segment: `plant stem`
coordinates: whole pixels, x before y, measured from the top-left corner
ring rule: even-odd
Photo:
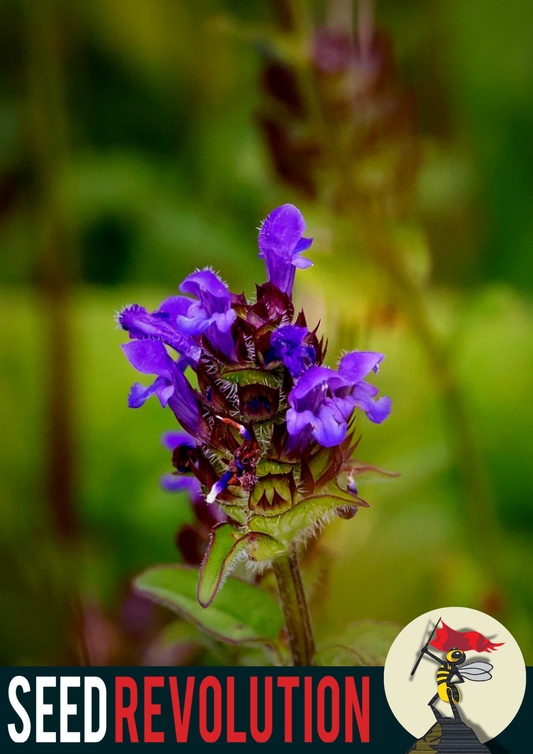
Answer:
[[[300,572],[297,553],[293,551],[276,559],[273,564],[282,609],[292,662],[292,666],[311,666],[315,648],[310,616]]]

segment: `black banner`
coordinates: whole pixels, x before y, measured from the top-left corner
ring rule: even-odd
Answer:
[[[4,668],[0,669],[1,690],[0,729],[0,751],[11,751],[22,744],[59,743],[78,747],[86,742],[90,746],[116,744],[123,747],[192,745],[195,749],[208,744],[305,744],[309,749],[331,743],[378,754],[405,754],[415,740],[392,715],[384,694],[382,668],[142,668]],[[533,696],[531,688],[533,668],[527,668],[529,687],[518,715],[507,729],[487,745],[492,754],[531,751],[529,728]]]

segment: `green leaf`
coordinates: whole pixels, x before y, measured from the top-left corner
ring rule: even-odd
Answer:
[[[277,644],[280,631],[283,627],[283,617],[280,609],[273,596],[251,584],[232,578],[228,580],[215,605],[205,609],[198,604],[196,596],[196,587],[198,579],[198,569],[175,565],[155,567],[146,571],[133,581],[136,591],[157,603],[165,605],[215,638],[228,643],[256,642]]]
[[[241,559],[247,555],[253,560],[268,560],[280,553],[282,547],[273,539],[265,534],[255,533],[249,533],[241,538],[231,525],[226,523],[217,526],[212,530],[210,542],[200,570],[197,591],[198,601],[202,607],[207,608],[211,603],[227,577]]]
[[[338,648],[347,650],[360,660],[357,664],[370,666],[383,665],[391,645],[401,630],[401,626],[393,623],[372,621],[360,621],[349,625],[342,635],[334,639],[335,646],[323,651],[325,660],[331,659],[331,650]],[[344,654],[345,659],[348,659],[348,655]],[[331,664],[345,664],[336,662]],[[329,661],[323,664],[330,664]]]

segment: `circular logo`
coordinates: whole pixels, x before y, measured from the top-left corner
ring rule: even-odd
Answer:
[[[403,629],[390,648],[385,664],[384,675],[385,692],[391,710],[402,726],[418,739],[444,734],[443,730],[470,728],[481,743],[492,739],[505,729],[517,714],[525,694],[526,670],[522,654],[516,641],[507,629],[491,616],[476,610],[460,607],[447,607],[434,610],[418,617]]]

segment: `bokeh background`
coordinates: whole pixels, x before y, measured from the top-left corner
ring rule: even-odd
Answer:
[[[213,265],[235,291],[251,293],[265,272],[257,257],[256,226],[277,205],[292,201],[305,213],[315,268],[298,274],[296,299],[327,335],[332,365],[342,349],[371,348],[387,354],[377,385],[393,399],[393,415],[379,428],[362,421],[358,458],[402,474],[397,479],[369,478],[359,489],[371,505],[351,520],[332,523],[308,560],[307,579],[318,645],[340,635],[351,622],[367,619],[405,624],[427,610],[451,604],[489,611],[513,633],[530,665],[533,661],[533,476],[532,449],[533,307],[533,9],[529,0],[367,0],[306,3],[302,0],[90,0],[0,1],[0,542],[1,664],[228,663],[247,660],[132,594],[130,579],[150,564],[179,562],[173,535],[191,516],[186,499],[160,491],[159,478],[171,465],[158,437],[173,426],[173,417],[152,400],[140,411],[128,410],[125,396],[136,377],[119,350],[125,336],[115,329],[114,312],[134,301],[154,309],[196,266]]]

